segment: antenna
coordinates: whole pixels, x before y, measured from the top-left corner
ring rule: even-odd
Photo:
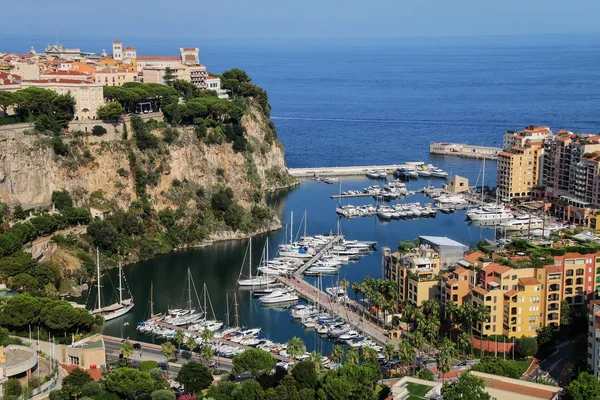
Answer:
[[[57,28],[55,33],[56,35],[56,44],[58,47],[59,43],[58,34],[58,30]]]

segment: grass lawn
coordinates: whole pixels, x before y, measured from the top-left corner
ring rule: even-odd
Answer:
[[[532,359],[526,359],[522,360],[515,360],[514,362],[519,368],[521,374],[525,373],[533,361]]]
[[[407,390],[408,390],[410,395],[407,400],[421,400],[424,395],[430,390],[432,389],[432,386],[428,386],[409,382],[406,385]]]

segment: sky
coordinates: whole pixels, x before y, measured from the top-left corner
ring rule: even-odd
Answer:
[[[402,37],[567,34],[600,34],[600,0],[392,0],[226,0],[209,2],[205,0],[181,0],[173,2],[162,0],[125,1],[108,0],[94,1],[68,0],[20,0],[9,7],[2,7],[3,22],[0,28],[0,44],[4,35],[27,35],[55,37],[57,33],[62,36],[98,37],[159,37],[164,39],[181,37],[210,39],[303,38],[311,39],[328,38],[350,39],[356,38]]]

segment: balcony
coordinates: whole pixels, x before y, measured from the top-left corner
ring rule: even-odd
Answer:
[[[582,285],[584,283],[584,279],[582,278],[577,278],[576,280],[576,284],[578,285]]]
[[[560,290],[560,285],[558,284],[550,284],[548,288],[549,292],[556,292]]]
[[[558,311],[560,307],[558,303],[552,303],[548,305],[548,311]]]
[[[548,320],[551,321],[558,321],[559,317],[559,314],[555,312],[548,314]]]
[[[573,279],[571,278],[569,278],[565,280],[565,285],[569,286],[573,285]]]
[[[561,300],[560,299],[560,298],[559,294],[552,294],[548,296],[548,302],[557,301]]]

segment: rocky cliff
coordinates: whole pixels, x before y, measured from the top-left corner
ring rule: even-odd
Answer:
[[[50,206],[53,191],[68,189],[77,206],[93,205],[101,201],[126,210],[138,197],[136,187],[140,167],[153,176],[153,183],[147,186],[146,190],[153,208],[176,207],[180,199],[174,199],[174,193],[181,182],[189,182],[208,191],[219,185],[224,185],[231,188],[238,203],[247,209],[256,199],[256,190],[262,192],[291,185],[293,181],[286,169],[283,148],[276,138],[273,125],[257,107],[250,107],[242,119],[242,124],[246,129],[247,146],[244,152],[235,152],[231,143],[224,141],[220,144],[207,144],[199,138],[193,127],[177,128],[178,139],[161,144],[161,148],[142,153],[132,142],[119,139],[106,140],[80,133],[64,138],[69,148],[68,155],[57,155],[49,137],[31,132],[16,131],[0,133],[0,200],[12,207],[19,203],[24,209]],[[165,133],[159,128],[151,130],[159,138]]]

